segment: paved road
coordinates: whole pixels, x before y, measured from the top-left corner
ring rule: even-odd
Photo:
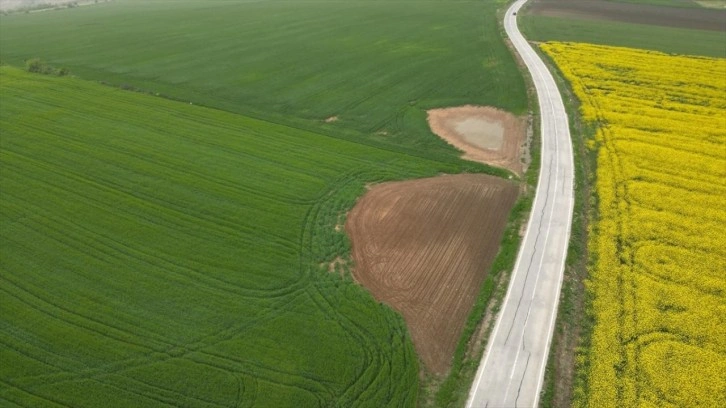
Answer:
[[[526,41],[517,28],[515,14],[527,0],[517,0],[506,13],[504,23],[507,34],[528,68],[536,87],[540,111],[542,139],[540,174],[533,208],[502,308],[470,392],[467,407],[485,408],[534,407],[538,402],[554,326],[570,232],[573,204],[573,159],[568,120],[556,83],[542,61]]]

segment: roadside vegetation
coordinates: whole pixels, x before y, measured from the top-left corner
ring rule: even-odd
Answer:
[[[25,61],[25,67],[28,72],[48,75],[63,76],[68,75],[69,71],[65,68],[58,68],[51,66],[38,58],[33,58]]]
[[[548,359],[540,402],[541,408],[562,407],[572,406],[572,397],[573,385],[576,380],[575,369],[576,349],[587,346],[589,333],[592,325],[590,316],[584,311],[588,300],[585,285],[588,274],[588,261],[590,257],[587,246],[590,221],[595,217],[593,185],[595,181],[596,153],[593,149],[589,149],[586,144],[595,134],[596,128],[594,124],[584,122],[578,113],[580,104],[569,84],[551,58],[537,47],[535,50],[545,62],[559,87],[568,115],[573,146],[575,179],[574,192],[575,199],[570,240],[563,279],[555,329]]]
[[[595,403],[610,406],[723,406],[726,385],[721,374],[726,368],[726,347],[721,326],[726,306],[724,291],[726,284],[721,272],[726,268],[726,255],[720,233],[726,226],[726,214],[720,204],[725,193],[726,134],[720,120],[726,112],[726,83],[723,78],[726,60],[672,56],[646,51],[581,44],[548,43],[542,46],[566,76],[582,104],[581,111],[584,120],[599,127],[589,146],[598,152],[595,188],[598,218],[590,230],[591,271],[587,288],[591,300],[588,311],[594,323],[593,332],[577,358],[579,382],[575,390],[576,406],[590,406]]]

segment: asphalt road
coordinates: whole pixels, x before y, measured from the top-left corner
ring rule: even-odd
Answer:
[[[542,61],[522,36],[517,27],[515,14],[527,0],[517,0],[506,13],[504,23],[507,34],[528,68],[536,87],[541,119],[541,168],[533,208],[501,311],[496,322],[470,392],[467,407],[486,408],[537,407],[555,321],[570,233],[573,205],[573,185],[574,173],[572,148],[567,115],[555,81]]]

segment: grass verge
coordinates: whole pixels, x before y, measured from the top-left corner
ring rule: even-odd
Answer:
[[[573,388],[577,373],[576,364],[578,347],[586,347],[592,326],[591,318],[587,312],[589,304],[585,284],[588,274],[589,253],[588,248],[588,229],[592,219],[596,218],[596,208],[593,204],[594,196],[595,171],[597,151],[587,144],[595,134],[596,128],[583,122],[579,114],[579,102],[559,70],[549,56],[542,52],[534,45],[535,50],[545,63],[555,79],[562,94],[568,116],[572,138],[575,167],[575,201],[570,241],[554,334],[547,363],[542,393],[540,397],[540,406],[545,408],[571,406]]]

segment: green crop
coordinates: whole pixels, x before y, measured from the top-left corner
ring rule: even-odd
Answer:
[[[94,6],[37,13],[0,16],[0,58],[11,65],[22,66],[23,61],[38,57],[55,66],[65,67],[77,76],[178,99],[355,140],[404,147],[415,154],[452,155],[455,151],[431,134],[425,122],[426,109],[464,104],[492,105],[521,115],[528,108],[524,83],[513,58],[501,38],[495,14],[497,4],[479,1],[317,1],[313,2],[201,0],[186,1],[150,0],[119,0]],[[334,116],[339,120],[327,124],[323,121]]]
[[[14,402],[51,401],[69,405],[103,405],[112,391],[119,405],[154,405],[161,403],[203,406],[253,402],[257,405],[315,405],[319,403],[361,401],[376,405],[411,405],[416,397],[418,362],[401,318],[348,279],[326,272],[327,262],[347,254],[349,244],[344,232],[334,228],[370,182],[462,171],[462,166],[429,161],[203,107],[198,107],[73,79],[30,74],[10,67],[0,67],[3,107],[0,111],[1,271],[2,358],[0,398]]]
[[[41,406],[414,406],[418,397],[419,363],[401,316],[376,301],[344,272],[328,273],[328,265],[339,257],[347,260],[351,245],[341,226],[348,211],[370,183],[464,172],[485,172],[506,177],[507,172],[460,160],[456,151],[431,133],[425,121],[428,108],[469,104],[492,105],[521,115],[528,109],[524,81],[501,38],[495,14],[500,2],[466,1],[346,1],[118,0],[87,7],[0,16],[0,61],[20,68],[40,61],[71,76],[37,75],[6,66],[0,67],[0,405]]]

